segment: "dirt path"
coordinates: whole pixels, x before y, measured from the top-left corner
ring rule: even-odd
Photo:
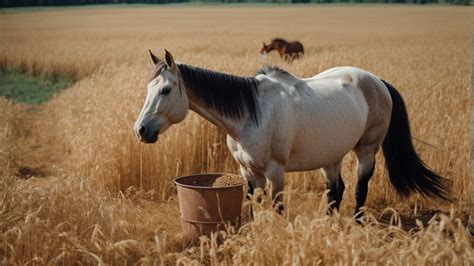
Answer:
[[[16,145],[18,150],[17,153],[18,177],[25,179],[35,177],[45,177],[60,174],[64,160],[68,153],[67,145],[60,139],[55,123],[55,115],[45,109],[43,105],[39,106],[25,106],[19,115],[19,125],[21,134],[18,137]]]

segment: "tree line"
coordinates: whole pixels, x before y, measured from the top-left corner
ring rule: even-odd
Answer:
[[[467,5],[471,4],[474,0],[0,0],[0,7],[13,7],[36,6],[60,6],[81,5],[104,4],[160,4],[183,3],[273,3],[280,4],[303,3],[385,3],[408,4],[448,4]]]

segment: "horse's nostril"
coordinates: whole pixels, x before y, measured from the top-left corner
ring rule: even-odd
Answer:
[[[146,132],[146,127],[142,125],[141,125],[139,129],[139,134],[142,135]]]

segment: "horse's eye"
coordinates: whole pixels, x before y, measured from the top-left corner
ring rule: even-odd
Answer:
[[[162,95],[168,95],[171,91],[171,87],[164,87],[161,92]]]

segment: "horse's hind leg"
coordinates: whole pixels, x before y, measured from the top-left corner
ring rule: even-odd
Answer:
[[[328,203],[329,205],[328,210],[328,214],[332,214],[333,210],[335,209],[339,210],[340,204],[341,203],[345,187],[344,183],[341,176],[341,167],[342,159],[336,163],[330,166],[323,168],[323,173],[327,180],[327,188],[329,189],[328,198]]]
[[[375,155],[380,148],[389,126],[391,114],[391,100],[388,93],[384,93],[385,88],[381,87],[381,83],[372,78],[366,77],[359,77],[357,86],[364,96],[369,109],[369,112],[367,117],[366,128],[354,149],[353,149],[356,154],[358,162],[358,177],[355,194],[356,201],[355,218],[359,222],[362,215],[360,211],[366,201],[368,190],[368,184],[374,172],[375,160]]]
[[[362,216],[361,208],[364,206],[368,192],[368,184],[374,172],[375,162],[375,155],[380,148],[382,142],[386,132],[387,124],[386,122],[367,128],[355,148],[353,149],[356,155],[358,163],[358,168],[357,181],[355,193],[356,204],[355,213],[355,219],[359,220]]]
[[[375,156],[376,150],[372,147],[363,146],[359,146],[354,149],[357,157],[358,163],[358,168],[357,181],[355,193],[356,204],[355,213],[355,219],[359,219],[362,217],[362,213],[361,208],[363,207],[367,197],[368,191],[368,183],[373,175],[374,171],[375,163]]]

